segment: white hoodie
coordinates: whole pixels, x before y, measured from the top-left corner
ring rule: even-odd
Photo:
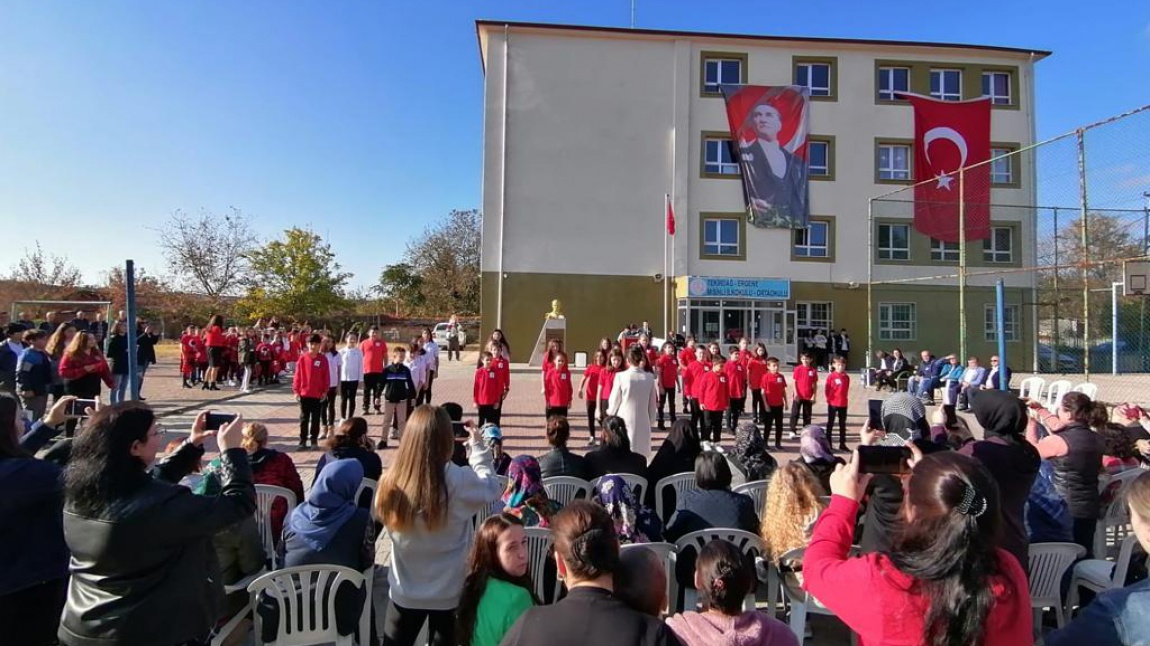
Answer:
[[[340,374],[341,381],[351,382],[353,381],[358,382],[362,380],[364,359],[362,351],[357,347],[352,346],[341,349],[339,354],[342,362]]]

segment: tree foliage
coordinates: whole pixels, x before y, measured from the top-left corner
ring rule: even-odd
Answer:
[[[403,263],[411,268],[410,274],[418,278],[419,307],[423,312],[437,315],[460,314],[471,315],[480,313],[480,253],[482,216],[477,209],[451,211],[442,221],[426,228],[421,236],[408,242]],[[389,288],[384,281],[385,270],[381,278],[381,288]]]
[[[256,246],[258,239],[251,227],[250,218],[233,206],[227,214],[219,215],[203,210],[197,216],[177,209],[158,231],[160,246],[166,251],[167,267],[175,287],[214,298],[237,294],[244,285],[248,270],[248,255]]]
[[[381,297],[394,303],[397,317],[402,314],[401,308],[409,312],[423,305],[425,301],[423,294],[423,279],[409,263],[399,263],[386,266],[380,275],[378,284],[374,289]]]
[[[36,285],[37,298],[47,298],[59,291],[76,287],[81,283],[82,277],[80,270],[69,262],[67,258],[46,252],[37,240],[34,250],[24,249],[24,255],[12,266],[9,277],[12,280]]]
[[[250,317],[275,316],[298,318],[334,316],[351,307],[345,294],[345,287],[352,274],[343,272],[331,248],[320,235],[308,229],[293,227],[285,231],[282,240],[274,240],[248,253],[246,257],[251,273],[247,283],[247,292],[240,302],[240,309]]]

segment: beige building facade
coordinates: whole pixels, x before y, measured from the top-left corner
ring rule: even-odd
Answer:
[[[564,301],[569,350],[589,350],[628,323],[646,322],[661,334],[663,326],[725,343],[744,335],[767,344],[772,353],[793,361],[803,338],[817,329],[848,329],[852,339],[851,365],[862,365],[866,346],[868,275],[878,282],[955,273],[958,250],[917,234],[911,225],[911,208],[889,208],[868,218],[868,199],[913,184],[913,111],[892,92],[909,91],[956,100],[992,96],[992,146],[1002,153],[1034,143],[1033,65],[1049,53],[1006,48],[900,42],[759,37],[480,21],[476,26],[485,79],[483,181],[482,312],[484,330],[501,327],[513,344],[515,361],[525,361],[552,298]],[[718,82],[763,85],[803,84],[811,88],[811,227],[805,230],[755,228],[746,222],[742,184],[728,147],[729,134]],[[980,273],[967,281],[968,352],[985,357],[993,351],[993,270],[1000,268],[1007,287],[1007,338],[1012,365],[1030,366],[1034,331],[1027,304],[1033,302],[1031,274],[1008,270],[1034,264],[1036,231],[1027,207],[1035,203],[1034,169],[1018,154],[993,165],[992,203],[993,241],[967,245],[968,266]],[[958,351],[957,278],[875,285],[871,309],[875,349]],[[669,194],[676,216],[676,236],[666,237],[664,196]]]

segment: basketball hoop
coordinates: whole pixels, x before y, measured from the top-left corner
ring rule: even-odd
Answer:
[[[1144,296],[1150,291],[1150,261],[1136,260],[1124,261],[1124,295],[1131,296],[1131,295]]]

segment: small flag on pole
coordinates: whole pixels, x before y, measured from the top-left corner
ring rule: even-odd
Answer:
[[[667,219],[666,226],[668,235],[673,236],[675,235],[676,227],[675,218],[671,202],[668,197],[666,201],[667,207],[667,213],[666,215]]]

